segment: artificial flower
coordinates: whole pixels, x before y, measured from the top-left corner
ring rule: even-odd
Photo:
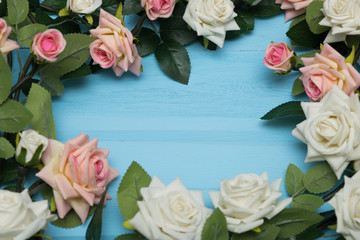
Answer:
[[[133,227],[148,239],[167,240],[200,240],[202,228],[211,211],[204,206],[203,196],[201,191],[189,191],[178,178],[168,185],[166,187],[157,177],[153,177],[149,187],[141,188],[142,201],[138,201],[139,211],[130,222]]]
[[[320,54],[317,53],[314,58],[301,58],[305,66],[299,69],[303,73],[299,78],[302,80],[304,87],[306,93],[312,101],[316,101],[321,100],[330,89],[335,85],[344,91],[347,95],[352,96],[354,92],[360,85],[360,73],[349,63],[345,63],[345,58],[328,44],[325,43]]]
[[[56,57],[63,51],[66,45],[66,41],[60,31],[56,29],[49,29],[45,31],[36,35],[35,36],[33,40],[31,49],[32,51],[36,56],[38,61],[41,62],[45,61],[54,62],[58,59]]]
[[[27,189],[24,189],[21,193],[13,192],[6,190],[0,190],[0,239],[5,240],[21,240],[28,239],[41,230],[45,230],[49,221],[53,221],[56,220],[56,215],[52,214],[48,208],[48,202],[47,200],[32,202]]]
[[[313,1],[311,0],[276,0],[275,3],[277,4],[281,4],[281,9],[284,10],[285,10],[285,22],[298,16],[305,13],[306,11],[307,6]]]
[[[283,74],[289,73],[291,70],[291,59],[294,55],[294,53],[290,47],[284,42],[279,42],[281,43],[272,43],[268,45],[265,51],[265,56],[263,60],[264,65],[270,69],[274,70],[278,73]]]
[[[95,64],[96,63],[101,65],[99,66],[106,66],[110,63],[112,63],[112,67],[116,75],[120,76],[129,70],[138,76],[139,76],[140,72],[142,58],[138,54],[137,48],[133,42],[133,35],[127,28],[123,26],[120,20],[102,9],[100,11],[99,26],[95,29],[90,30],[91,35],[99,39],[101,42],[97,42],[90,45],[90,52]],[[111,61],[113,57],[115,61]]]
[[[25,163],[29,163],[33,157],[37,149],[42,145],[42,150],[40,151],[39,158],[41,158],[42,154],[45,150],[48,144],[48,139],[45,137],[39,134],[35,131],[31,129],[26,129],[19,134],[20,138],[20,140],[17,146],[16,151],[16,157],[19,157],[20,153],[23,148],[26,152],[25,159]]]
[[[8,38],[11,32],[11,27],[9,27],[4,19],[0,18],[0,50],[4,57],[6,57],[7,54],[12,51],[19,48],[20,46],[14,41]]]
[[[225,179],[220,182],[220,192],[216,191],[210,191],[209,195],[215,207],[220,209],[225,215],[229,232],[242,233],[258,227],[264,223],[264,218],[270,219],[290,204],[292,200],[291,198],[287,198],[280,201],[276,201],[281,197],[280,188],[282,179],[279,179],[269,184],[268,174],[265,171],[262,175],[250,174],[240,174],[229,180]]]
[[[185,12],[183,16],[184,21],[195,31],[196,31],[198,36],[203,36],[213,42],[220,47],[223,47],[226,31],[235,30],[240,30],[234,18],[238,15],[234,11],[234,3],[230,0],[189,0]]]
[[[96,138],[90,141],[88,135],[81,133],[80,135],[68,141],[64,144],[53,139],[49,139],[49,144],[42,157],[44,168],[35,175],[52,187],[59,217],[62,218],[73,208],[82,221],[83,224],[87,218],[90,206],[99,203],[108,183],[119,175],[118,171],[110,167],[106,158],[109,152],[107,149],[98,148],[97,145],[98,140]],[[105,199],[111,199],[109,194]]]
[[[89,14],[93,13],[96,9],[102,5],[102,0],[67,0],[67,10],[80,14]]]
[[[360,160],[360,104],[357,93],[351,97],[348,96],[335,85],[328,94],[319,102],[302,102],[301,105],[307,119],[297,125],[292,134],[301,141],[307,144],[307,154],[305,162],[327,161],[339,179],[346,168],[351,161]]]
[[[172,13],[175,6],[176,1],[174,0],[141,0],[141,6],[145,8],[146,12],[147,15],[150,20],[154,20],[158,18],[166,18],[170,17]]]

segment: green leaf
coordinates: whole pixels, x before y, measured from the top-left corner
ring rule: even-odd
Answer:
[[[0,104],[4,102],[8,97],[11,91],[12,81],[12,75],[11,70],[5,59],[1,53],[0,56],[0,77],[1,75],[0,82]]]
[[[296,79],[295,80],[292,88],[292,92],[293,96],[296,96],[301,94],[306,91],[304,89],[303,82],[298,78]]]
[[[12,100],[7,100],[1,105],[0,106],[0,130],[7,132],[13,133],[18,132],[24,129],[30,122],[32,118],[32,114],[20,103],[16,101]]]
[[[123,13],[125,15],[137,14],[143,10],[144,10],[142,6],[141,5],[141,1],[139,0],[125,0],[124,4]]]
[[[306,209],[310,211],[314,211],[316,210],[324,204],[324,200],[321,198],[315,195],[309,194],[302,194],[304,195],[300,195],[294,198],[292,202],[292,207],[297,208],[302,208]]]
[[[2,137],[0,137],[0,158],[7,159],[15,155],[15,150],[13,146],[6,138]]]
[[[18,39],[19,44],[25,47],[30,47],[32,40],[36,34],[43,32],[48,29],[47,26],[40,24],[30,24],[23,27],[19,30],[18,36],[17,40]]]
[[[306,11],[306,21],[312,33],[317,34],[319,34],[329,30],[329,27],[323,26],[318,23],[324,18],[324,15],[321,10],[323,7],[323,1],[318,0],[314,0],[316,1],[313,1],[307,6]]]
[[[248,25],[244,18],[241,16],[239,15],[234,18],[236,22],[240,29],[240,30],[227,31],[226,34],[226,39],[232,39],[236,38],[245,32],[248,31]]]
[[[158,35],[152,30],[148,28],[142,27],[140,31],[136,36],[137,37],[139,41],[136,44],[137,49],[140,56],[145,56],[154,52],[154,51],[159,44],[160,43],[160,39]]]
[[[295,208],[287,208],[268,221],[281,229],[278,236],[280,238],[289,238],[294,236],[302,232],[309,227],[321,221],[323,217],[318,214],[311,211],[305,209]]]
[[[117,194],[117,198],[119,207],[123,217],[126,220],[132,219],[138,211],[137,201],[141,201],[142,197],[140,192],[140,188],[149,186],[151,181],[151,177],[147,173],[137,162],[133,161],[129,168],[127,170],[119,186]]]
[[[3,182],[7,182],[12,181],[16,179],[18,175],[18,165],[15,160],[16,159],[12,158],[6,161],[3,161],[2,174],[1,173],[2,178],[1,181]]]
[[[16,192],[16,185],[9,185],[4,188],[4,189],[9,191]]]
[[[260,227],[261,231],[260,232],[250,231],[240,234],[233,234],[231,240],[275,240],[280,231],[280,228],[270,224],[264,223],[266,224],[261,225]]]
[[[202,230],[201,239],[203,240],[207,240],[211,239],[216,240],[224,240],[229,239],[226,220],[224,215],[219,208],[216,208],[211,215],[207,219]]]
[[[38,83],[43,87],[49,92],[51,96],[58,95],[64,91],[64,86],[60,80],[57,76],[46,76]]]
[[[247,30],[251,30],[250,31],[254,29],[255,22],[254,20],[254,16],[251,12],[243,10],[239,10],[241,11],[236,11],[237,15],[242,17],[242,18],[246,24]]]
[[[80,25],[72,18],[75,16],[68,15],[70,16],[58,17],[54,20],[53,20],[51,24],[54,25],[54,28],[59,30],[60,31],[64,34],[79,33],[80,31]]]
[[[6,16],[7,16],[7,0],[3,0],[0,4],[0,17],[3,18]]]
[[[305,18],[305,16],[297,18],[297,23],[290,27],[289,31],[286,34],[291,40],[300,45],[305,47],[318,48],[325,38],[327,34],[326,32],[319,34],[315,34],[311,32]]]
[[[94,215],[87,229],[86,234],[86,240],[99,240],[101,239],[102,223],[102,217],[104,204],[107,192],[107,188],[104,192],[100,202],[97,207],[95,211]]]
[[[309,169],[305,174],[303,181],[306,188],[309,192],[317,194],[325,192],[331,189],[336,183],[337,182],[337,178],[335,174],[327,162],[319,164],[318,164]]]
[[[297,236],[296,235],[296,240],[314,240],[319,238],[324,235],[324,232],[321,230],[317,228],[309,228]]]
[[[302,193],[305,189],[304,190],[303,180],[304,174],[298,167],[293,164],[289,164],[289,165],[287,169],[285,181],[286,185],[286,188],[289,195],[296,195]]]
[[[187,85],[189,80],[190,72],[190,60],[188,54],[186,50],[182,45],[175,41],[171,40],[169,42],[164,42],[157,47],[155,51],[155,56],[161,68],[168,76],[174,80]]]
[[[145,240],[145,237],[141,236],[143,235],[137,234],[124,234],[122,235],[121,235],[115,238],[114,240]]]
[[[46,25],[49,25],[53,20],[50,16],[45,13],[42,9],[38,8],[37,8],[35,12],[35,18],[38,23]]]
[[[91,70],[90,66],[88,64],[84,63],[82,66],[77,69],[62,76],[61,79],[62,80],[70,79],[81,78],[91,74],[92,73]]]
[[[45,0],[41,3],[44,5],[48,6],[52,8],[59,9],[61,9],[66,7],[67,0]]]
[[[26,104],[26,108],[34,115],[30,123],[31,128],[37,131],[42,135],[48,138],[56,139],[56,134],[54,121],[52,109],[52,103],[50,94],[43,88],[37,84],[33,83],[28,96]]]
[[[58,227],[69,229],[72,228],[82,225],[81,219],[80,218],[72,208],[63,219],[59,218],[56,221],[50,222],[54,225]],[[90,207],[88,218],[94,212],[96,208],[95,206]]]
[[[196,32],[195,32],[188,28],[188,24],[184,21],[182,17],[172,17],[160,22],[160,35],[163,41],[167,42],[171,40],[177,41],[179,43],[183,45],[186,45],[190,43],[195,40],[197,36]]]
[[[43,77],[57,76],[61,76],[65,74],[75,70],[85,63],[85,61],[90,57],[89,49],[89,45],[93,42],[94,38],[90,36],[83,34],[76,33],[74,34],[69,34],[63,35],[67,43],[65,48],[62,53],[57,56],[57,61],[49,64],[43,68],[40,72]]]
[[[24,21],[26,18],[29,11],[29,2],[26,0],[7,0],[8,14],[8,19],[10,24],[12,25],[16,25]]]
[[[279,4],[275,4],[275,1],[271,0],[262,0],[260,3],[251,8],[250,9],[254,16],[261,17],[268,17],[276,15],[281,13],[282,11]]]
[[[283,118],[288,117],[304,116],[304,113],[302,109],[300,103],[302,102],[298,101],[291,101],[284,103],[274,108],[267,113],[262,117],[260,118],[263,120],[270,120]]]
[[[320,53],[322,51],[320,50],[315,50],[304,54],[298,55],[297,56],[297,63],[301,65],[305,65],[304,64],[302,60],[302,58],[307,58],[314,57],[316,53]]]

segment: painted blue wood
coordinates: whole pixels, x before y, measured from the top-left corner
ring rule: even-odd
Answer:
[[[285,33],[290,25],[284,23],[284,15],[266,19],[256,19],[254,31],[242,36],[236,40],[226,42],[223,49],[219,49],[215,52],[206,50],[198,43],[194,43],[187,47],[191,60],[192,67],[189,86],[185,86],[173,81],[163,74],[153,54],[143,59],[144,71],[139,78],[129,73],[117,78],[110,69],[85,78],[65,81],[65,92],[59,97],[54,98],[53,106],[58,140],[65,141],[77,135],[82,131],[92,138],[99,137],[99,146],[110,149],[109,161],[112,166],[120,171],[120,176],[111,185],[109,192],[113,198],[104,209],[103,235],[102,239],[112,239],[128,231],[121,226],[123,219],[117,206],[116,193],[121,178],[132,161],[136,160],[152,175],[156,175],[166,183],[171,182],[177,175],[189,189],[203,189],[206,206],[212,207],[206,191],[219,189],[219,181],[225,178],[231,178],[240,173],[261,173],[268,170],[271,181],[285,176],[286,168],[289,163],[294,163],[304,169],[310,168],[303,163],[306,152],[306,146],[290,135],[296,123],[287,121],[266,122],[259,119],[267,111],[281,103],[299,98],[291,97],[291,87],[297,73],[282,77],[274,74],[262,64],[265,47],[272,41],[288,41]],[[83,239],[88,222],[83,226],[66,230],[51,225],[45,233],[56,240],[65,239]],[[286,192],[283,184],[282,191]]]

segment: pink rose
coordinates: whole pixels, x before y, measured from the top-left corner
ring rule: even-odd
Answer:
[[[106,188],[107,184],[119,175],[118,171],[110,167],[106,158],[109,152],[107,149],[97,148],[97,144],[98,140],[96,138],[90,141],[88,135],[81,133],[80,135],[68,141],[64,144],[49,138],[49,143],[42,157],[44,168],[35,175],[40,178],[53,188],[54,197],[59,217],[62,218],[73,208],[84,224],[87,219],[89,208],[95,204],[98,204]],[[109,195],[105,199],[112,199]]]
[[[303,82],[304,88],[306,93],[312,101],[319,101],[330,91],[334,84],[336,85],[341,89],[349,96],[353,95],[355,90],[360,86],[360,75],[352,65],[348,63],[346,63],[344,57],[340,54],[328,44],[325,44],[322,49],[321,54],[317,54],[312,58],[301,58],[305,66],[299,69],[303,74],[299,77]]]
[[[138,76],[139,76],[140,72],[142,58],[138,54],[135,44],[133,44],[133,37],[131,32],[127,28],[122,25],[120,20],[105,11],[101,9],[100,11],[99,26],[95,29],[90,30],[91,35],[98,38],[90,47],[90,53],[95,63],[100,64],[101,67],[106,68],[111,65],[117,76],[121,76],[125,72],[129,70]]]
[[[42,33],[38,33],[34,38],[32,44],[32,50],[36,56],[38,61],[42,62],[42,61],[46,60],[50,62],[54,62],[57,60],[56,56],[58,56],[64,49],[66,45],[66,41],[60,31],[55,29],[48,29]]]
[[[10,39],[8,39],[9,34],[10,36],[11,31],[11,27],[8,27],[5,20],[1,18],[0,19],[0,50],[5,58],[7,54],[12,51],[19,48],[19,45],[14,41]]]
[[[291,59],[294,55],[294,53],[290,48],[285,42],[282,42],[278,43],[272,43],[268,45],[265,51],[265,56],[263,60],[264,65],[269,68],[276,71],[277,72],[283,74],[285,74],[291,71]]]
[[[276,0],[275,3],[277,4],[281,4],[281,9],[285,10],[285,22],[302,14],[306,12],[306,9],[308,5],[313,1],[311,0]]]
[[[175,6],[176,1],[174,0],[141,0],[141,6],[145,8],[147,15],[150,20],[154,20],[160,17],[161,18],[166,18],[170,17],[172,13]]]

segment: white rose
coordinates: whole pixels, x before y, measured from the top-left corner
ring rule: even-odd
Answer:
[[[337,218],[337,227],[336,232],[341,233],[346,240],[356,240],[360,239],[360,174],[358,171],[351,179],[346,176],[344,178],[345,185],[328,203],[335,209],[335,213]]]
[[[308,148],[305,162],[313,162],[326,160],[329,164],[339,179],[351,160],[360,160],[360,104],[357,94],[349,97],[335,85],[325,96],[320,102],[302,102],[301,105],[307,119],[297,125],[292,134],[307,145]]]
[[[5,240],[22,240],[27,239],[35,234],[42,229],[46,229],[48,221],[52,221],[56,220],[56,216],[51,214],[48,208],[48,201],[46,200],[36,202],[32,202],[27,189],[20,193],[13,192],[5,190],[0,190],[0,239]]]
[[[186,188],[178,178],[168,185],[166,187],[157,177],[153,177],[149,187],[142,188],[141,193],[144,201],[138,201],[139,211],[130,222],[131,225],[144,236],[151,240],[200,240],[202,228],[207,218],[212,211],[204,206],[203,196],[201,191],[189,191]]]
[[[102,0],[67,0],[67,9],[79,14],[89,14],[93,13],[96,9],[102,5]]]
[[[35,131],[31,129],[26,129],[20,133],[20,140],[17,146],[16,153],[16,157],[20,157],[19,156],[23,147],[26,151],[25,163],[29,163],[33,157],[38,147],[42,144],[43,146],[39,156],[39,160],[41,158],[42,154],[47,147],[48,145],[48,139],[45,137],[39,134]]]
[[[225,38],[226,31],[233,30],[239,30],[239,27],[234,19],[237,15],[234,11],[234,3],[230,0],[189,0],[183,18],[186,23],[195,31],[196,31],[198,36],[203,36],[216,44],[222,48]]]
[[[292,199],[288,198],[278,201],[276,200],[281,197],[281,193],[279,191],[282,179],[278,179],[270,184],[268,179],[268,175],[265,171],[261,176],[254,174],[240,174],[229,180],[225,179],[220,182],[220,192],[210,190],[209,195],[215,207],[220,209],[225,215],[229,232],[242,233],[258,227],[264,223],[264,218],[270,219],[284,209],[288,205],[291,203]]]
[[[347,35],[360,35],[360,2],[357,0],[325,0],[323,6],[322,12],[325,14],[325,18],[321,20],[319,24],[325,26],[332,27],[326,38],[324,42],[329,42],[327,43],[335,42],[344,41]]]

